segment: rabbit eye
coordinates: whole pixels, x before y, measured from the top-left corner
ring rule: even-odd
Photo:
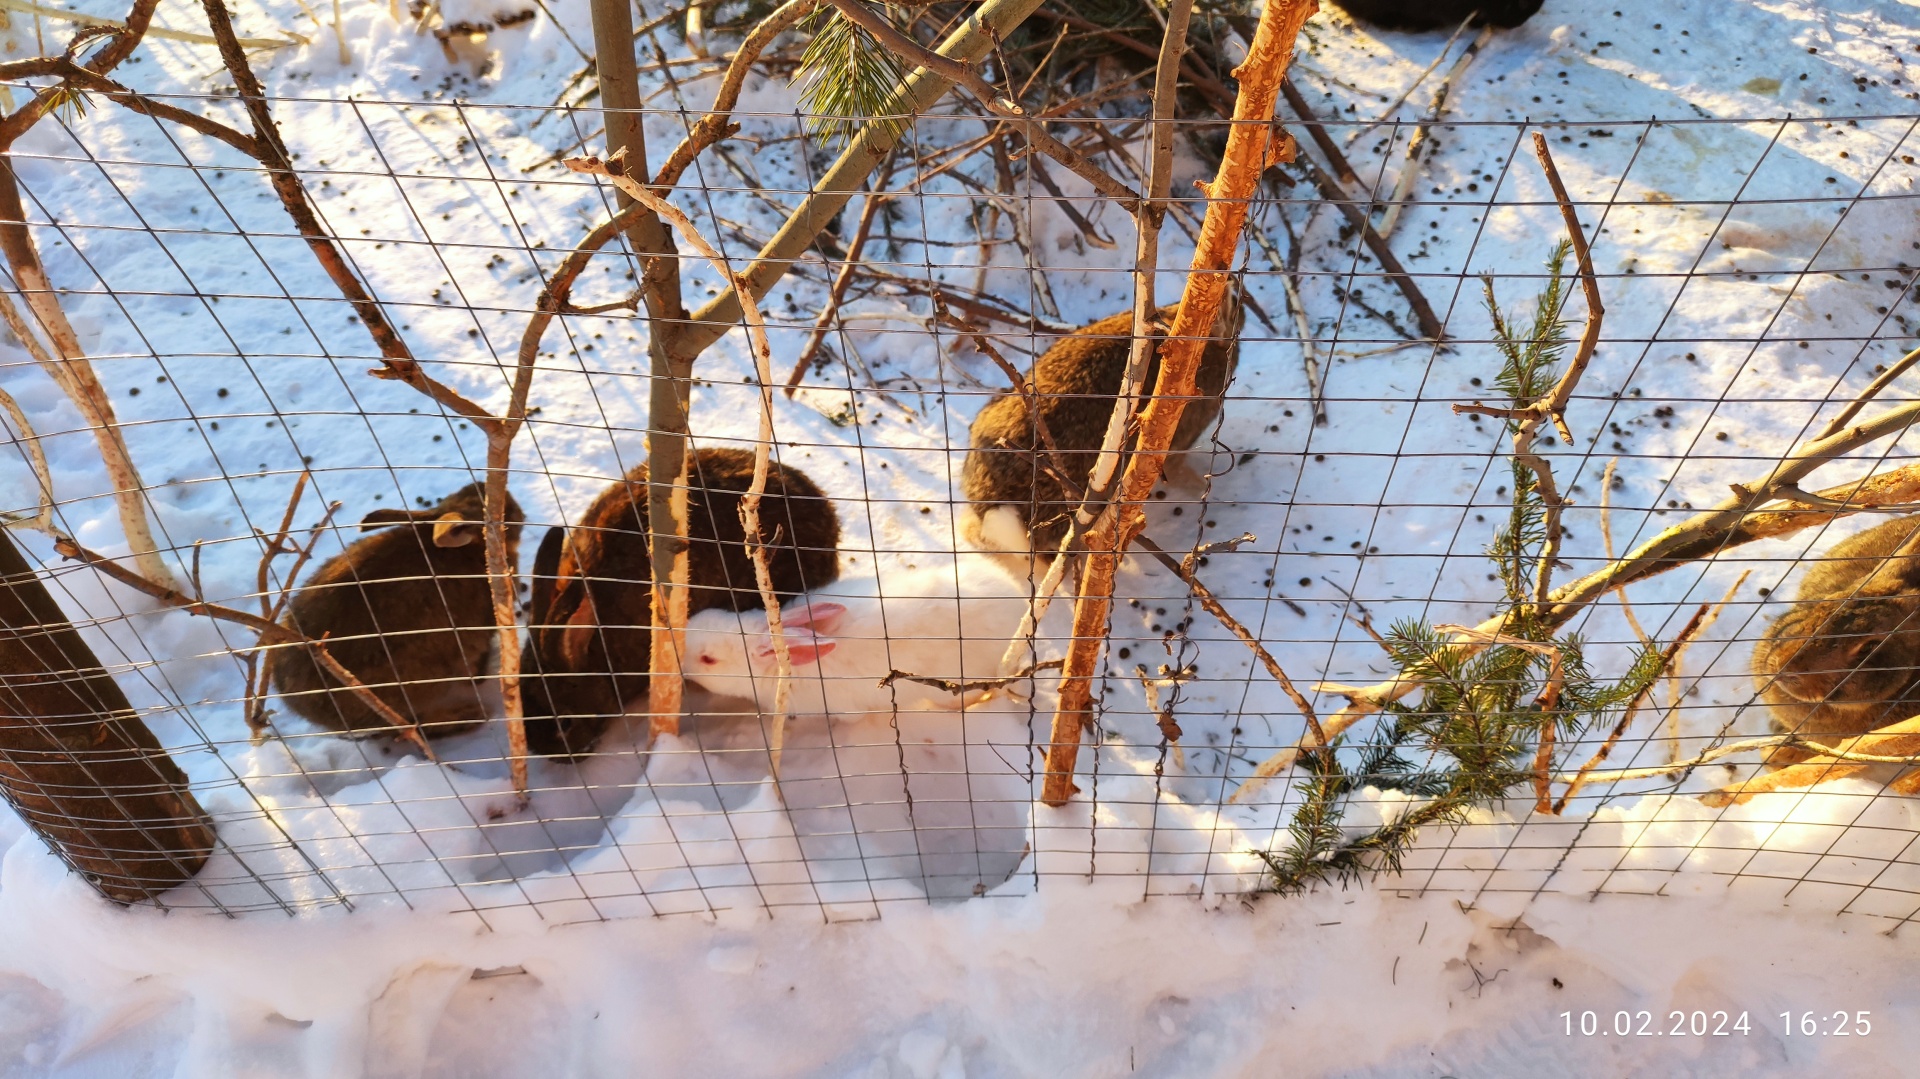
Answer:
[[[699,658],[700,663],[707,666],[713,666],[718,664],[719,660],[714,656],[702,654]]]

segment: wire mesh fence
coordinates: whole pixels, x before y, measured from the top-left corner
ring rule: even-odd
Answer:
[[[1037,803],[1076,584],[1070,574],[1025,647],[1012,648],[1064,521],[1033,552],[1027,528],[1063,514],[1043,437],[1094,450],[1128,349],[1133,298],[1131,213],[1033,155],[1013,160],[978,116],[927,116],[762,301],[776,377],[797,376],[773,404],[775,493],[764,500],[786,623],[776,644],[748,564],[723,549],[759,434],[763,392],[744,333],[732,332],[696,361],[690,381],[694,515],[722,541],[695,552],[685,717],[676,733],[649,729],[644,519],[605,500],[647,455],[650,380],[638,261],[611,245],[590,263],[543,339],[523,340],[563,259],[620,206],[610,185],[557,164],[601,140],[598,113],[436,100],[274,100],[273,115],[303,138],[293,165],[352,271],[432,376],[499,416],[523,348],[537,354],[526,425],[509,464],[533,760],[526,801],[514,793],[477,517],[448,498],[486,476],[481,424],[370,370],[384,360],[249,156],[181,126],[57,115],[12,160],[53,291],[111,397],[161,547],[186,598],[295,622],[429,737],[416,743],[355,719],[339,682],[258,667],[256,630],[155,605],[25,529],[11,533],[138,716],[178,764],[218,834],[208,863],[154,903],[229,913],[391,902],[566,921],[766,906],[871,918],[887,903],[1028,895],[1054,877],[1126,877],[1144,896],[1214,894],[1267,887],[1303,842],[1333,863],[1433,799],[1431,760],[1385,734],[1432,712],[1359,690],[1396,675],[1389,644],[1484,621],[1512,598],[1497,549],[1522,479],[1507,420],[1451,407],[1511,405],[1501,351],[1543,290],[1579,286],[1546,266],[1565,228],[1526,139],[1547,136],[1586,234],[1606,319],[1564,419],[1537,443],[1566,500],[1540,582],[1571,588],[1716,509],[1746,524],[1572,604],[1578,650],[1545,646],[1584,678],[1636,688],[1504,769],[1547,783],[1425,827],[1381,888],[1663,893],[1725,884],[1835,897],[1844,910],[1904,920],[1920,909],[1914,827],[1891,761],[1827,761],[1852,777],[1736,805],[1709,805],[1778,745],[1715,757],[1789,712],[1750,657],[1788,600],[1912,594],[1869,572],[1813,577],[1864,501],[1907,462],[1898,366],[1913,333],[1914,115],[1623,122],[1324,123],[1355,165],[1344,212],[1300,165],[1270,170],[1240,248],[1238,332],[1212,355],[1224,389],[1150,503],[1146,535],[1171,566],[1136,548],[1123,567],[1068,804]],[[740,134],[697,161],[672,199],[737,273],[794,213],[833,154],[799,113],[737,112]],[[39,509],[38,450],[50,461],[52,529],[114,559],[127,553],[89,427],[15,337],[0,384],[22,406],[0,490],[18,517]],[[1184,121],[1157,299],[1176,300],[1207,200],[1185,181],[1211,174],[1225,125]],[[1912,683],[1904,608],[1870,631],[1812,633],[1879,642],[1803,702],[1845,698],[1849,671],[1890,671],[1889,724]],[[1317,754],[1256,774],[1309,735],[1309,722],[1219,608],[1305,691],[1319,722],[1356,715],[1337,777]],[[1059,136],[1141,183],[1144,120],[1060,120]],[[1067,365],[1044,436],[1025,414],[983,435],[982,410],[1025,400],[1013,377],[1045,357]],[[348,614],[317,614],[328,561],[382,541],[401,570],[365,563],[330,580]],[[681,251],[688,320],[729,285],[704,257]],[[642,114],[650,145],[673,145],[699,115],[667,108]],[[1777,468],[1811,444],[1826,467],[1801,490]],[[218,95],[168,103],[214,115],[234,105]],[[787,722],[770,722],[785,651]],[[1769,533],[1743,513],[1794,519]]]

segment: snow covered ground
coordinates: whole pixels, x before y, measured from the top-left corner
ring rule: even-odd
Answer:
[[[895,753],[893,730],[795,720],[779,797],[766,780],[764,733],[722,701],[643,757],[620,733],[586,766],[536,765],[533,807],[513,809],[495,731],[451,744],[444,767],[283,722],[284,741],[247,741],[231,630],[153,607],[20,537],[221,823],[223,850],[165,912],[108,908],[8,818],[0,877],[0,1075],[698,1075],[1779,1073],[1910,1060],[1916,1002],[1900,961],[1920,899],[1914,805],[1857,780],[1711,811],[1689,796],[1739,774],[1716,766],[1686,783],[1592,790],[1567,820],[1501,815],[1426,836],[1401,878],[1294,899],[1252,898],[1262,849],[1285,841],[1286,784],[1243,807],[1218,807],[1256,762],[1299,735],[1299,720],[1247,654],[1154,567],[1129,567],[1082,798],[1058,812],[1031,805],[1029,781],[1047,698],[968,712],[962,750],[929,749],[907,776],[822,751],[828,740]],[[1273,324],[1250,318],[1206,497],[1174,486],[1150,526],[1169,548],[1253,531],[1258,542],[1211,558],[1204,576],[1300,681],[1370,682],[1386,671],[1351,615],[1475,622],[1498,596],[1482,555],[1507,479],[1500,436],[1447,408],[1482,396],[1496,369],[1475,274],[1495,274],[1504,305],[1528,303],[1560,223],[1522,140],[1540,124],[1591,227],[1608,310],[1604,341],[1568,419],[1584,447],[1549,446],[1574,499],[1563,580],[1599,564],[1601,468],[1620,458],[1611,529],[1625,548],[1763,471],[1912,344],[1906,265],[1920,262],[1913,189],[1920,6],[1691,2],[1609,8],[1559,3],[1488,45],[1454,95],[1394,242],[1459,345],[1381,351],[1411,319],[1302,186],[1254,220],[1284,250],[1283,216],[1308,242],[1304,299],[1325,363],[1328,424],[1312,426],[1299,347],[1269,252],[1251,248],[1249,286]],[[260,549],[304,464],[343,517],[436,499],[472,476],[483,440],[403,386],[367,378],[370,346],[249,164],[215,142],[101,104],[36,129],[19,165],[52,274],[125,423],[164,542],[201,553],[208,598],[248,597]],[[260,59],[282,126],[327,220],[424,361],[468,397],[495,407],[542,274],[608,209],[606,195],[549,162],[576,142],[599,148],[592,111],[552,111],[591,36],[580,0],[496,33],[457,63],[375,2],[343,8],[350,63],[296,3],[270,0],[238,12],[243,35],[293,28],[314,42]],[[831,365],[778,414],[782,458],[812,475],[841,507],[848,575],[938,563],[957,547],[951,503],[968,421],[1000,375],[903,295],[853,301]],[[566,521],[643,454],[645,356],[630,320],[578,317],[550,330],[512,487],[534,524]],[[1087,210],[1120,250],[1096,249],[1045,195],[1022,198],[1039,273],[1007,242],[982,276],[964,187],[897,176],[885,271],[980,289],[1073,326],[1124,308],[1130,224],[1113,206]],[[1765,729],[1744,663],[1797,559],[1860,526],[1852,520],[1677,571],[1632,590],[1640,621],[1662,640],[1748,568],[1755,572],[1687,660],[1681,750]],[[1447,34],[1373,34],[1323,13],[1295,74],[1372,189],[1390,192],[1410,128],[1366,128],[1447,47]],[[725,254],[750,255],[826,160],[801,141],[788,85],[753,80],[729,160],[706,155],[678,198]],[[52,462],[62,527],[96,550],[124,551],[90,435],[44,374],[12,345],[0,349],[0,382],[31,414]],[[744,341],[735,333],[701,359],[692,426],[709,443],[751,438],[756,420]],[[119,74],[151,93],[204,94],[226,84],[211,49],[154,40]],[[769,297],[776,370],[792,362],[826,293],[817,261]],[[711,97],[712,77],[644,72],[656,154]],[[1184,754],[1166,755],[1133,663],[1194,663],[1177,704]],[[1582,623],[1598,670],[1623,661],[1632,632],[1611,601]],[[13,57],[56,47],[71,28],[14,13],[4,43]],[[1619,1010],[1636,1032],[1728,1011],[1729,1035],[1611,1035]],[[29,508],[35,488],[22,458],[0,458],[0,508]],[[578,292],[583,305],[619,297],[628,267],[604,258]],[[929,119],[915,129],[918,154],[978,134],[977,123]],[[1189,241],[1176,225],[1165,236],[1161,298],[1177,296]],[[1827,469],[1826,485],[1911,456],[1903,443]],[[1613,763],[1663,760],[1667,744],[1637,732]],[[194,7],[176,5],[156,25],[198,30]],[[691,266],[688,301],[711,295],[716,275]],[[1185,146],[1177,189],[1210,170]],[[1003,347],[1030,354],[1048,339],[1011,334]],[[184,102],[241,121],[232,103]]]

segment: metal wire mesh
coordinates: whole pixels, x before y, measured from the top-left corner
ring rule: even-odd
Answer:
[[[1152,504],[1149,533],[1174,554],[1250,531],[1255,541],[1205,555],[1196,572],[1298,682],[1372,683],[1390,674],[1370,630],[1407,619],[1474,624],[1500,595],[1483,548],[1510,502],[1506,431],[1448,406],[1495,397],[1496,356],[1480,276],[1510,305],[1531,302],[1560,219],[1521,141],[1541,129],[1562,159],[1609,309],[1599,351],[1568,412],[1576,444],[1547,443],[1570,508],[1561,580],[1605,566],[1598,507],[1604,465],[1619,460],[1608,523],[1621,553],[1766,468],[1843,408],[1912,336],[1915,116],[1442,124],[1391,241],[1446,333],[1426,340],[1396,283],[1308,181],[1290,173],[1262,188],[1239,264],[1249,308],[1222,417]],[[1031,790],[1051,715],[1046,689],[971,706],[793,718],[774,788],[768,726],[737,698],[693,695],[684,734],[647,742],[645,717],[629,713],[580,759],[536,764],[530,809],[508,791],[500,724],[437,741],[438,766],[391,738],[350,740],[277,709],[270,739],[250,741],[239,664],[252,632],[160,609],[16,532],[109,672],[190,777],[220,831],[213,862],[159,904],[231,912],[393,902],[565,921],[760,906],[869,918],[886,902],[1028,894],[1052,876],[1125,876],[1151,897],[1248,886],[1262,875],[1248,848],[1278,849],[1300,794],[1284,779],[1227,805],[1253,767],[1301,738],[1303,721],[1251,654],[1170,574],[1136,555],[1123,572],[1072,805],[1037,810]],[[158,123],[107,142],[81,117],[60,117],[55,139],[14,153],[34,235],[119,413],[162,544],[208,601],[253,610],[262,551],[302,470],[312,471],[303,529],[335,500],[314,564],[357,539],[352,522],[378,508],[424,508],[483,474],[484,442],[470,424],[398,384],[365,376],[380,358],[287,222],[258,165],[212,140]],[[984,337],[1022,368],[1068,330],[1128,308],[1130,217],[1073,182],[994,157],[973,117],[926,117],[875,185],[765,298],[777,373],[824,331],[797,394],[778,400],[776,459],[817,481],[839,513],[841,588],[898,598],[842,635],[842,655],[906,645],[940,602],[892,582],[966,579],[960,477],[972,418],[1008,381],[975,342]],[[543,283],[583,233],[614,209],[611,190],[552,161],[598,139],[599,117],[577,110],[358,99],[272,101],[287,130],[327,130],[327,154],[296,165],[352,266],[437,376],[483,404],[498,403]],[[1694,863],[1745,887],[1846,893],[1844,909],[1903,920],[1920,910],[1910,819],[1896,795],[1849,785],[1850,806],[1788,828],[1690,798],[1733,777],[1718,766],[1584,789],[1566,817],[1513,815],[1432,830],[1383,888],[1663,893]],[[1661,642],[1744,571],[1753,573],[1611,753],[1609,768],[1683,759],[1768,727],[1746,658],[1797,571],[1852,526],[1843,522],[1684,564],[1632,591],[1640,626]],[[646,457],[647,324],[630,309],[565,315],[546,340],[508,486],[525,511],[521,590],[536,543]],[[700,160],[674,199],[738,269],[793,210],[827,155],[799,114],[741,113],[742,135]],[[109,554],[118,540],[84,425],[17,346],[0,371],[55,461],[55,524]],[[739,333],[700,358],[691,390],[695,447],[751,446],[760,395]],[[1377,222],[1415,124],[1328,123],[1353,157]],[[1575,619],[1593,669],[1619,669],[1639,638],[1612,600]],[[1140,122],[1063,121],[1060,128],[1138,180]],[[1175,298],[1204,198],[1177,184],[1159,296]],[[636,263],[609,248],[575,290],[581,307],[627,297]],[[1898,434],[1833,467],[1835,483],[1905,460]],[[1222,125],[1182,123],[1184,171],[1202,176]],[[18,431],[4,501],[33,513],[28,439]],[[677,140],[696,115],[669,109],[645,113],[650,140]],[[720,290],[711,266],[682,256],[690,302]],[[873,198],[872,237],[850,260],[852,225]],[[959,647],[943,677],[987,677]],[[450,673],[497,708],[494,678]],[[1562,749],[1577,764],[1605,735]],[[935,301],[978,331],[935,317]],[[1058,654],[1044,626],[1036,656]]]

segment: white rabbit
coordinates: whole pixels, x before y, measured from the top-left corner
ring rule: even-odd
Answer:
[[[994,679],[1008,641],[1029,609],[1029,584],[1014,579],[984,556],[962,556],[958,563],[886,575],[885,581],[869,576],[842,581],[796,598],[782,612],[783,630],[794,672],[789,712],[797,715],[869,713],[902,710],[953,710],[965,703],[963,695],[901,678],[885,688],[878,683],[893,671],[960,682]],[[752,699],[766,712],[774,704],[776,659],[764,612],[709,609],[690,618],[681,666],[686,677],[711,693]]]

